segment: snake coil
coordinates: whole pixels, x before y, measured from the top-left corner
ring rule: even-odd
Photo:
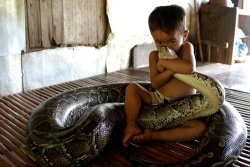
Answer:
[[[48,99],[37,107],[29,119],[27,128],[28,142],[38,162],[44,166],[77,166],[88,162],[97,156],[103,149],[106,145],[114,129],[120,122],[124,120],[124,108],[123,103],[125,90],[128,83],[118,83],[116,84],[111,84],[80,88],[62,93]],[[156,106],[145,106],[139,117],[138,122],[141,127],[154,129],[155,130],[174,127],[182,124],[189,120],[202,117],[210,117],[212,121],[203,138],[202,143],[195,156],[184,163],[188,166],[196,165],[201,166],[224,165],[233,162],[237,157],[245,144],[247,136],[246,126],[242,118],[236,110],[228,103],[224,100],[225,96],[225,91],[223,87],[219,82],[208,76],[195,72],[191,74],[174,74],[174,77],[192,86],[197,89],[199,93],[169,103]],[[150,89],[150,83],[141,83],[145,88]]]

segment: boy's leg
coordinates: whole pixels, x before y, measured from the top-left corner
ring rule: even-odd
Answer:
[[[202,120],[196,119],[197,120],[192,120],[183,125],[183,126],[171,129],[164,130],[158,131],[154,131],[147,129],[144,130],[144,132],[138,135],[133,138],[133,141],[138,142],[143,142],[155,140],[162,141],[172,141],[176,142],[191,141],[195,139],[197,139],[203,135],[205,130],[207,126],[206,125]]]
[[[123,144],[126,148],[128,146],[128,142],[135,136],[141,133],[141,131],[137,126],[137,117],[138,117],[142,102],[143,103],[147,103],[147,104],[151,103],[151,97],[148,91],[144,88],[138,84],[134,83],[131,84],[130,83],[126,89],[125,102],[125,111],[126,121],[127,125],[124,133]]]

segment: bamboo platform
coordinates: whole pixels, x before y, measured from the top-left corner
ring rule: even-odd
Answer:
[[[40,165],[35,161],[26,143],[26,127],[28,119],[34,109],[43,101],[52,96],[65,91],[81,87],[91,86],[112,83],[142,81],[149,81],[148,71],[142,70],[130,69],[111,73],[66,83],[60,84],[23,93],[8,96],[0,98],[0,167],[10,167],[15,166],[19,167],[28,166],[35,167]],[[196,145],[200,141],[195,141],[191,143],[151,143],[154,145],[141,146],[137,154],[138,157],[143,159],[148,158],[154,159],[156,161],[161,161],[167,164],[169,163],[182,162],[186,159],[194,154]],[[130,167],[134,166],[133,161],[129,160],[128,156],[121,146],[119,141],[114,138],[108,145],[102,153],[92,161],[85,166],[89,166],[96,167],[100,166],[113,167],[117,166],[122,167]],[[243,92],[229,89],[226,89],[226,99],[240,112],[246,123],[249,133],[250,125],[250,93]],[[237,167],[250,166],[250,138],[248,134],[247,144],[241,154],[232,166]],[[137,148],[137,144],[131,147]]]

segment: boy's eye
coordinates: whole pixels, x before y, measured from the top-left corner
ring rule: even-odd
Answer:
[[[174,44],[178,41],[174,40],[169,42],[171,43],[169,44]]]
[[[156,42],[157,45],[161,45],[163,43],[161,42]]]

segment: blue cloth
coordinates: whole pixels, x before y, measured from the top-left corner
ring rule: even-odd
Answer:
[[[247,45],[240,40],[239,40],[235,42],[236,49],[237,53],[236,51],[238,57],[242,57],[246,56],[248,52],[248,48]]]

